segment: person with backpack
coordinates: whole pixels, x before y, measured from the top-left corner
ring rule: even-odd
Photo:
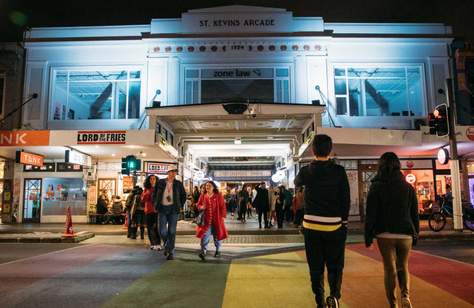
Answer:
[[[374,238],[376,238],[378,247],[383,260],[384,268],[384,280],[386,296],[390,307],[398,307],[396,289],[397,279],[401,295],[401,308],[411,308],[409,289],[410,277],[408,269],[408,261],[410,250],[417,240],[419,231],[418,203],[415,190],[405,179],[402,173],[399,159],[394,152],[386,152],[380,157],[378,171],[373,180],[367,197],[365,227],[365,241],[366,247],[371,247]]]
[[[313,292],[315,296],[317,307],[338,308],[341,295],[341,290],[345,252],[345,245],[347,234],[347,223],[350,206],[350,195],[348,178],[344,168],[334,163],[329,157],[332,150],[332,140],[328,135],[317,134],[312,141],[312,150],[315,158],[308,166],[302,167],[294,181],[296,187],[304,186],[304,200],[305,200],[303,221],[306,256],[309,267]],[[327,276],[329,284],[330,294],[325,301],[324,294],[324,272],[327,267]]]
[[[130,212],[131,218],[131,239],[136,239],[137,237],[138,228],[140,228],[140,239],[144,239],[145,224],[144,223],[144,206],[141,200],[141,195],[143,190],[140,186],[135,186],[132,192],[132,204]]]

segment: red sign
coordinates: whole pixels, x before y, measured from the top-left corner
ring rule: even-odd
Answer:
[[[126,144],[126,131],[78,131],[77,136],[77,144]]]
[[[466,135],[469,140],[474,141],[474,127],[470,127],[466,129]]]
[[[42,167],[44,162],[44,157],[40,155],[26,152],[22,151],[17,151],[16,154],[16,162],[18,163],[35,166]]]
[[[50,132],[46,130],[32,131],[25,131],[19,130],[17,131],[0,131],[0,146],[48,146],[49,142]]]

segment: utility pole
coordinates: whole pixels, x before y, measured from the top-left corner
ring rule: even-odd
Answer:
[[[448,104],[448,120],[449,134],[450,156],[451,156],[450,163],[450,169],[452,182],[452,186],[451,184],[453,199],[453,216],[454,230],[459,231],[463,231],[462,206],[461,185],[460,163],[457,150],[456,131],[456,113],[454,101],[454,96],[452,80],[453,79],[449,78],[446,81],[446,89]]]

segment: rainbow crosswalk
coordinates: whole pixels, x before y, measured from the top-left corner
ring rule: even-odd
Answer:
[[[2,300],[0,307],[17,307],[48,306],[89,307],[112,307],[211,308],[296,308],[315,307],[305,255],[303,250],[291,252],[263,255],[255,257],[216,260],[211,257],[205,262],[200,261],[196,254],[178,253],[175,261],[165,261],[163,256],[142,248],[100,244],[80,246],[21,260],[0,264],[0,296]],[[414,307],[454,307],[459,308],[474,307],[474,266],[469,264],[412,250],[410,261],[411,283],[411,298]],[[388,307],[384,293],[382,264],[377,250],[368,250],[360,244],[347,245],[341,307]]]

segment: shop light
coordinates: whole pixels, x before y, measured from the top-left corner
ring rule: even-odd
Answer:
[[[112,153],[111,156],[114,157],[117,155],[114,153]]]
[[[234,144],[238,145],[242,144],[242,142],[240,138],[236,138],[235,140],[234,138]]]

